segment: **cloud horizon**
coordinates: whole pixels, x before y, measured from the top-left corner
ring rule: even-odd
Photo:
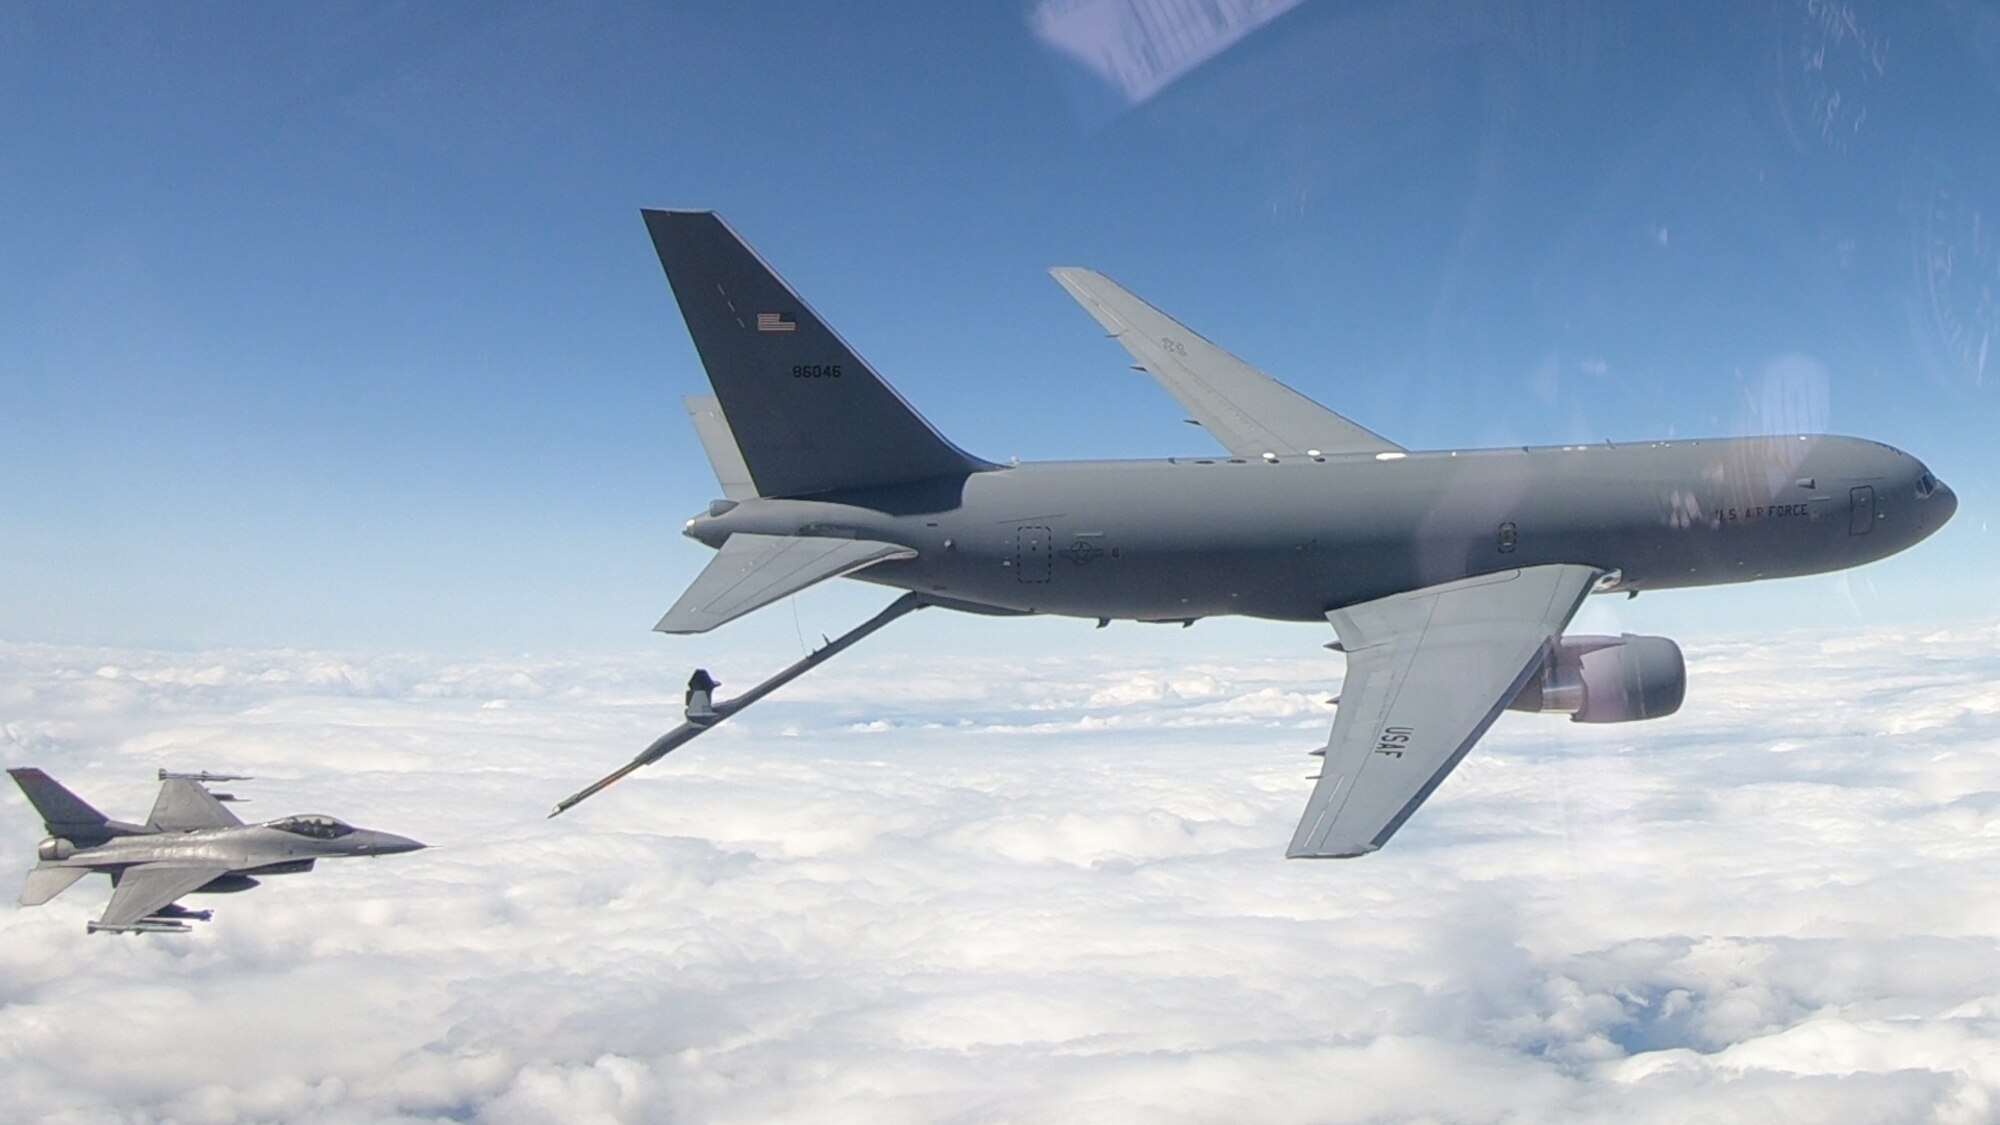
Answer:
[[[477,660],[253,650],[187,654],[0,643],[0,758],[44,768],[115,818],[144,814],[155,766],[247,772],[245,819],[319,810],[437,844],[416,856],[329,864],[242,895],[202,898],[217,916],[185,939],[85,937],[106,890],[91,879],[48,906],[0,913],[0,1068],[16,1112],[41,1119],[395,1121],[959,1120],[1182,1121],[1990,1120],[2000,1088],[2000,906],[1981,878],[2000,853],[2000,627],[1691,642],[1689,704],[1671,720],[1597,728],[1508,714],[1385,851],[1355,862],[1283,860],[1330,717],[1338,658],[1190,661],[1167,654],[937,661],[864,650],[555,821],[541,819],[552,801],[622,760],[675,719],[679,698],[653,661],[628,655]],[[0,891],[16,890],[42,826],[10,791],[0,841],[15,859]]]

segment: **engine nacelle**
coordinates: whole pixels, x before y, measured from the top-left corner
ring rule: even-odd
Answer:
[[[42,841],[37,850],[38,859],[49,862],[58,862],[66,859],[73,855],[76,849],[70,840],[58,837],[52,837]]]
[[[1686,683],[1684,658],[1677,644],[1664,637],[1625,634],[1619,637],[1585,636],[1559,638],[1541,667],[1510,706],[1514,710],[1569,713],[1574,722],[1613,723],[1662,717],[1676,712],[1683,702]]]

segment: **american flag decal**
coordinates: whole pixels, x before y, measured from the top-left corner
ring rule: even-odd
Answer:
[[[795,320],[787,314],[776,312],[759,312],[756,317],[756,327],[758,332],[795,332],[797,326]]]

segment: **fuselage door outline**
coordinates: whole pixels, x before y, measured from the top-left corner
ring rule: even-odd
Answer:
[[[1025,584],[1046,584],[1052,579],[1052,535],[1049,526],[1023,525],[1017,528],[1016,574],[1019,582]]]

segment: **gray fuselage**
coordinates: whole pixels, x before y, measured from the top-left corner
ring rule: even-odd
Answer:
[[[1331,609],[1467,576],[1548,563],[1587,564],[1607,571],[1607,588],[1635,591],[1718,584],[1834,571],[1886,557],[1928,536],[1951,517],[1956,500],[1914,457],[1877,442],[1840,436],[1788,436],[1384,454],[1033,463],[902,486],[802,499],[723,503],[688,523],[686,534],[714,547],[735,532],[848,536],[903,544],[919,552],[915,559],[877,564],[854,577],[992,610],[1140,620],[1178,620],[1226,614],[1314,621]]]
[[[220,864],[236,874],[275,874],[309,870],[316,859],[385,855],[414,850],[423,845],[394,834],[366,829],[352,829],[338,838],[328,839],[302,835],[262,823],[179,831],[150,831],[136,826],[120,825],[122,831],[95,845],[79,848],[59,860],[43,860],[43,866],[75,867],[98,871],[115,871],[150,863]]]

